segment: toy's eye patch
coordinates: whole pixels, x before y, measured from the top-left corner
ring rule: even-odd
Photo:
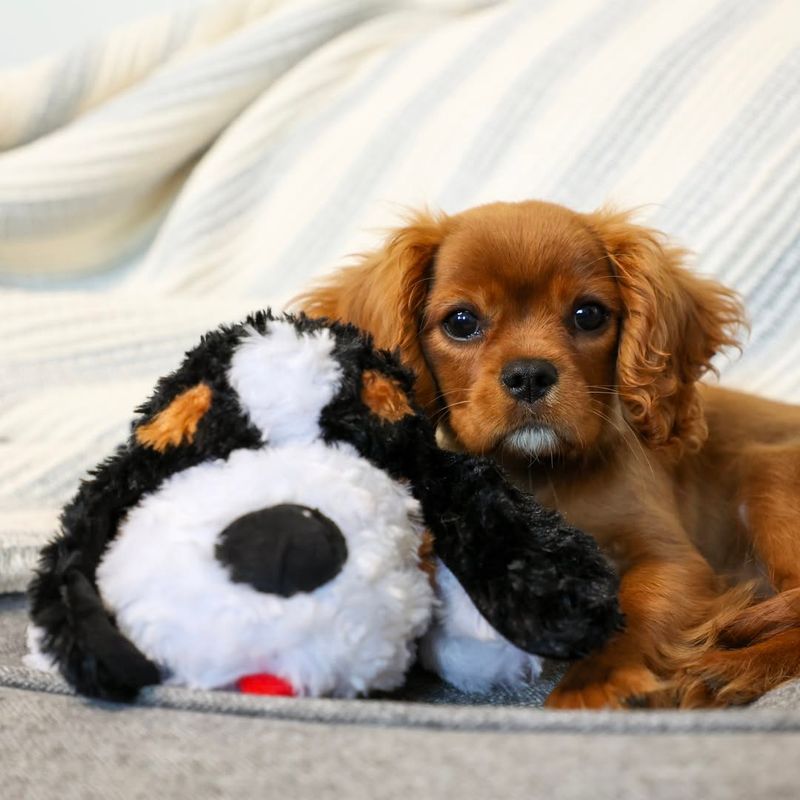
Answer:
[[[212,390],[208,385],[201,383],[176,396],[167,407],[160,411],[148,422],[138,427],[135,433],[137,441],[143,446],[148,447],[162,453],[169,447],[176,447],[184,443],[191,443],[194,439],[199,422],[212,405]]]
[[[374,413],[381,418],[390,422],[396,422],[406,416],[414,413],[410,405],[408,397],[397,382],[374,370],[368,370],[363,373],[361,398],[363,403]]]

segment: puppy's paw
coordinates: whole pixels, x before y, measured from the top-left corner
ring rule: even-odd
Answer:
[[[587,670],[583,664],[577,664],[565,676],[548,698],[545,704],[547,708],[572,709],[622,709],[642,706],[642,701],[650,696],[655,697],[665,689],[663,684],[654,673],[642,665],[631,665],[608,669]]]

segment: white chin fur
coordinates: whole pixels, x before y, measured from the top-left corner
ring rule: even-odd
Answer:
[[[549,455],[557,449],[558,438],[552,429],[545,427],[527,427],[515,431],[505,438],[505,447],[517,452],[532,456]]]

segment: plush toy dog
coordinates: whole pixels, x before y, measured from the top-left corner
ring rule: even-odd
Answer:
[[[591,540],[512,487],[490,461],[438,450],[430,424],[413,404],[411,374],[353,327],[266,312],[208,334],[140,409],[128,442],[97,468],[63,512],[61,534],[45,548],[31,589],[32,643],[83,694],[129,700],[141,687],[164,680],[199,687],[223,687],[252,674],[266,673],[273,692],[346,696],[399,686],[414,657],[416,640],[425,633],[424,660],[451,682],[470,689],[523,678],[538,671],[537,654],[562,658],[580,655],[601,644],[622,623],[615,596],[617,580]]]

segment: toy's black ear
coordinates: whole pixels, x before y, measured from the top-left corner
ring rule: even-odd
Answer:
[[[212,406],[212,388],[205,383],[201,382],[177,395],[169,404],[146,422],[138,426],[135,431],[135,437],[139,444],[163,454],[169,448],[193,442],[199,422]]]
[[[361,400],[372,412],[385,421],[395,423],[404,417],[415,414],[408,395],[401,386],[399,382],[376,370],[367,370],[362,373],[362,381]]]
[[[159,683],[160,677],[158,667],[143,655],[119,630],[113,623],[88,579],[76,570],[70,577],[67,587],[67,599],[74,624],[74,638],[66,664],[71,679],[78,690],[86,694],[117,700],[132,700],[142,687]]]
[[[56,540],[44,549],[39,569],[29,588],[32,621],[42,632],[41,649],[55,660],[67,681],[83,694],[106,699],[128,701],[134,699],[140,688],[160,682],[159,669],[117,628],[92,583],[81,571],[79,555],[70,549],[63,540]]]
[[[567,525],[557,513],[544,508],[508,482],[495,464],[488,459],[432,450],[431,466],[420,497],[426,522],[433,532],[437,555],[456,577],[484,619],[507,639],[520,648],[534,654],[561,659],[579,657],[600,646],[624,624],[617,598],[618,578],[590,536]]]

